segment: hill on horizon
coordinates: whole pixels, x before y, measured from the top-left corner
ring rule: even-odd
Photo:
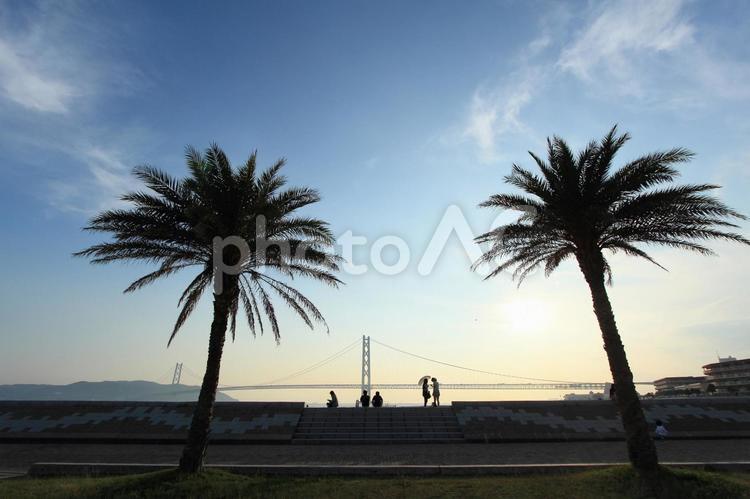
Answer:
[[[36,384],[18,384],[0,385],[0,400],[45,400],[110,401],[156,401],[187,402],[197,400],[199,390],[198,386],[164,384],[139,380],[137,381],[108,381],[92,382],[82,381],[64,385]],[[235,401],[237,400],[219,391],[216,397],[216,401]]]

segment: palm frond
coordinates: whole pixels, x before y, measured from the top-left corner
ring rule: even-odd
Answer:
[[[247,289],[243,279],[240,279],[240,283],[239,296],[242,302],[245,312],[248,325],[251,333],[254,337],[256,336],[255,325],[255,315],[256,313],[250,300],[247,294],[252,292]]]
[[[125,291],[131,292],[191,266],[200,266],[201,270],[183,291],[178,304],[180,311],[168,341],[169,345],[193,311],[214,277],[213,238],[242,237],[254,251],[259,244],[256,225],[260,219],[265,220],[269,250],[257,260],[255,253],[242,263],[242,274],[233,279],[224,275],[228,295],[227,316],[231,338],[235,338],[237,315],[241,303],[253,336],[257,326],[263,334],[263,314],[270,323],[277,343],[281,337],[273,301],[263,286],[269,287],[312,328],[313,320],[326,325],[322,315],[309,299],[283,282],[260,273],[260,269],[272,269],[291,279],[298,277],[311,278],[335,287],[343,282],[336,276],[342,259],[331,251],[336,240],[326,221],[296,213],[320,200],[319,192],[309,187],[285,187],[287,180],[280,172],[285,163],[282,158],[258,175],[256,167],[257,153],[253,152],[245,163],[235,170],[223,150],[213,143],[204,152],[191,147],[184,149],[189,175],[181,180],[148,165],[136,167],[132,172],[145,186],[145,190],[126,193],[121,199],[129,205],[128,209],[106,210],[91,219],[84,230],[111,235],[111,240],[95,244],[74,254],[99,264],[120,261],[142,261],[158,265],[157,269],[135,280]],[[278,247],[291,249],[289,253],[279,251]]]
[[[326,328],[326,333],[330,332],[328,325],[318,308],[305,296],[297,290],[286,284],[269,276],[260,274],[260,279],[266,282],[276,290],[285,300],[292,307],[297,311],[311,329],[314,327],[312,323],[309,319],[308,314],[312,316],[315,320],[319,322]]]
[[[704,243],[714,239],[750,244],[745,235],[730,231],[739,227],[734,220],[746,220],[745,216],[730,208],[710,194],[718,186],[707,184],[658,186],[671,183],[678,175],[675,165],[689,161],[694,155],[685,148],[677,148],[645,155],[613,171],[612,164],[617,153],[631,137],[626,133],[620,134],[615,126],[600,140],[591,142],[576,155],[559,136],[548,140],[547,161],[530,153],[541,173],[541,177],[515,164],[505,182],[531,196],[506,193],[492,195],[479,206],[512,209],[528,207],[516,222],[481,235],[475,240],[485,246],[482,256],[473,264],[473,270],[485,264],[493,266],[487,278],[493,277],[504,271],[513,269],[513,277],[521,282],[532,272],[543,265],[548,276],[566,259],[575,256],[579,262],[598,262],[599,270],[611,283],[612,271],[603,254],[591,260],[589,253],[608,250],[642,258],[662,267],[637,244],[664,246],[709,254],[714,251]]]
[[[279,343],[281,338],[280,334],[280,330],[275,312],[275,308],[267,292],[264,290],[262,285],[256,280],[250,280],[255,284],[255,288],[259,296],[264,309],[265,314],[271,326],[274,336],[275,341]]]
[[[168,341],[167,346],[169,346],[178,332],[192,313],[197,305],[206,287],[196,286],[189,292],[185,298],[184,303],[173,328]]]
[[[134,168],[133,173],[139,179],[150,189],[162,196],[166,200],[177,203],[181,201],[182,195],[180,181],[171,176],[165,172],[152,167],[148,165],[142,165]]]
[[[154,282],[155,281],[161,278],[166,277],[194,264],[180,264],[176,265],[168,260],[167,260],[155,271],[147,274],[130,284],[124,291],[124,293],[132,292]]]

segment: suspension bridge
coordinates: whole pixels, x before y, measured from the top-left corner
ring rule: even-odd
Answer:
[[[403,350],[364,335],[359,339],[326,358],[316,363],[283,377],[257,384],[232,386],[220,385],[219,390],[223,392],[232,391],[261,390],[298,390],[302,389],[321,390],[338,390],[353,389],[366,390],[371,393],[373,387],[382,390],[415,390],[415,383],[372,383],[371,343],[375,344],[398,353],[435,364],[469,372],[508,379],[516,382],[486,383],[441,383],[442,389],[455,390],[536,390],[603,391],[609,382],[597,382],[558,380],[522,376],[468,367],[431,358]],[[289,381],[314,371],[355,350],[361,344],[361,362],[360,383],[330,383],[294,384]],[[184,371],[200,381],[201,376],[193,372],[181,363],[176,363],[172,377],[172,385],[179,385]],[[652,382],[635,382],[636,385],[652,385]]]

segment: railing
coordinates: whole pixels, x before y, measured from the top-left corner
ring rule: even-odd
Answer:
[[[441,389],[446,390],[593,390],[604,390],[606,383],[522,383],[518,384],[500,383],[484,383],[461,384],[441,383]],[[359,389],[361,385],[357,384],[333,384],[264,385],[226,386],[220,387],[220,391],[268,390],[303,389],[326,390]],[[378,389],[387,390],[417,390],[421,388],[416,384],[380,383],[372,383],[372,390]],[[652,382],[634,382],[639,385],[652,385]]]

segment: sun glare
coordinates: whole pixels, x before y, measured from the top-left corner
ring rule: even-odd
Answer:
[[[536,300],[519,299],[510,301],[501,307],[502,319],[513,331],[526,332],[544,332],[550,323],[550,314],[548,309],[543,302]]]

